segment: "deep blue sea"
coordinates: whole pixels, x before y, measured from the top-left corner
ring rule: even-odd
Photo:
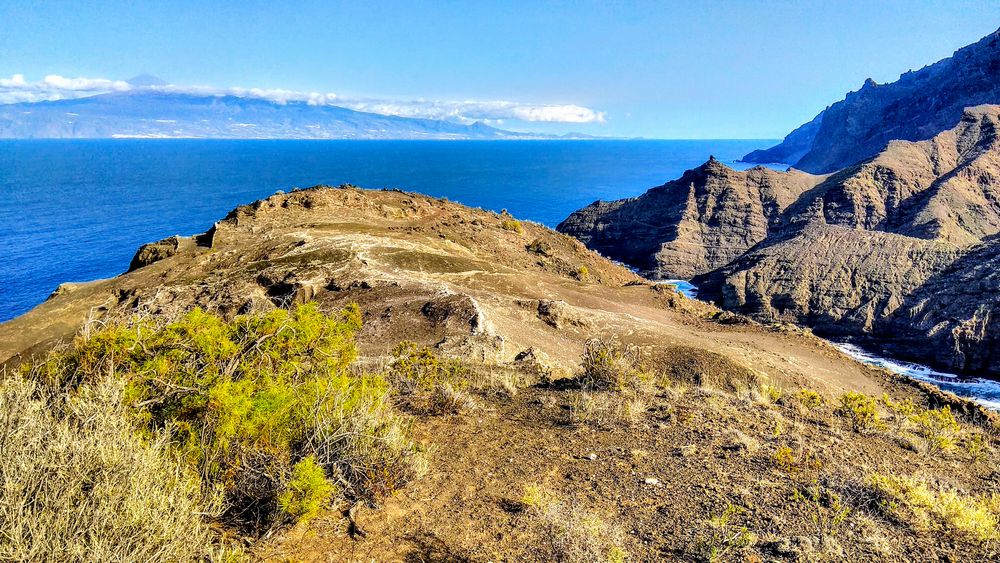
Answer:
[[[188,235],[204,231],[233,208],[293,187],[349,183],[371,188],[398,187],[493,210],[507,209],[516,216],[554,226],[571,212],[598,199],[614,199],[637,195],[703,163],[710,155],[738,167],[734,161],[751,150],[772,145],[775,141],[720,140],[706,141],[526,141],[522,142],[396,141],[53,140],[47,141],[0,141],[0,322],[16,316],[44,300],[60,283],[110,277],[125,271],[138,245],[176,234]]]

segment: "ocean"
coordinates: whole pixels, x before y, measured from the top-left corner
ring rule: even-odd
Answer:
[[[349,183],[369,188],[401,188],[496,211],[506,209],[517,217],[554,227],[571,212],[598,199],[608,200],[638,195],[703,163],[711,155],[734,166],[745,168],[734,161],[751,150],[775,144],[770,140],[627,141],[361,141],[91,140],[0,141],[0,189],[4,205],[0,207],[0,321],[11,319],[43,301],[61,283],[112,277],[125,271],[138,246],[176,234],[187,235],[203,232],[233,208],[293,187]]]

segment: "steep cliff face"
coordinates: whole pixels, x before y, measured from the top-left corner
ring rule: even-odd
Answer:
[[[890,352],[906,357],[929,357],[937,363],[958,371],[978,371],[1000,376],[1000,238],[993,237],[928,279],[908,295],[904,303],[876,328],[876,336],[885,341],[884,347]]]
[[[905,73],[896,82],[880,85],[869,79],[860,90],[851,93],[819,114],[814,120],[789,134],[781,144],[766,150],[755,151],[745,156],[744,161],[757,163],[782,162],[812,173],[827,173],[852,165],[875,155],[892,140],[925,140],[951,127],[960,118],[965,107],[1000,102],[1000,30],[971,45],[958,50],[953,56],[918,70]]]
[[[739,173],[713,161],[639,197],[612,203],[599,202],[575,213],[558,228],[581,239],[592,248],[640,268],[649,277],[693,278],[701,297],[764,321],[790,321],[805,324],[827,334],[873,337],[911,357],[923,358],[955,369],[999,371],[993,325],[992,277],[983,277],[981,264],[1000,265],[981,245],[1000,230],[1000,105],[968,108],[952,128],[922,142],[894,141],[873,158],[825,177],[795,171],[781,172],[760,168]],[[949,283],[963,283],[962,291],[954,295],[942,289]]]
[[[784,173],[761,167],[740,172],[730,168],[713,158],[698,168],[688,171],[679,179],[651,189],[640,197],[610,202],[597,202],[574,213],[557,227],[559,231],[576,237],[604,255],[638,267],[649,277],[661,279],[689,278],[727,264],[764,239],[785,208],[823,178],[799,172]]]
[[[700,295],[726,307],[765,320],[788,320],[808,324],[828,334],[875,335],[878,341],[908,356],[927,359],[954,369],[999,371],[995,338],[988,329],[995,299],[982,267],[997,266],[992,244],[980,249],[977,245],[1000,231],[1000,146],[997,141],[1000,119],[999,106],[970,107],[956,127],[924,142],[893,142],[875,159],[837,173],[789,207],[768,239],[730,265],[695,279]],[[961,283],[962,289],[945,290],[950,283]]]

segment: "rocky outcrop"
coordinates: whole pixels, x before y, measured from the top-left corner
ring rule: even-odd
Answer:
[[[905,73],[895,83],[877,84],[869,78],[858,91],[848,93],[845,99],[828,107],[811,121],[789,134],[781,144],[766,150],[755,151],[745,156],[744,161],[756,163],[787,163],[799,169],[814,173],[829,173],[870,158],[886,147],[891,140],[924,140],[952,127],[961,116],[964,108],[984,104],[1000,103],[1000,30],[971,45],[957,51],[953,56],[919,70]]]
[[[765,238],[786,207],[819,182],[823,178],[795,171],[784,173],[762,167],[756,167],[746,171],[735,171],[713,158],[699,167],[688,171],[679,179],[651,189],[639,197],[611,202],[596,202],[572,214],[557,227],[558,231],[574,236],[604,255],[637,267],[648,277],[659,279],[686,279],[725,265]]]
[[[1000,371],[993,328],[993,277],[983,275],[983,264],[998,265],[990,253],[1000,225],[1000,105],[968,108],[952,128],[922,142],[894,141],[875,157],[825,177],[757,168],[739,173],[713,161],[633,200],[594,204],[572,215],[558,229],[577,236],[597,251],[634,265],[651,277],[688,277],[692,272],[701,298],[764,322],[796,322],[828,335],[847,335],[875,339],[905,355],[964,371]],[[952,282],[961,284],[961,290],[944,290]]]
[[[877,328],[876,335],[888,352],[904,357],[927,358],[930,353],[934,362],[958,372],[985,372],[1000,377],[1000,237],[993,237],[985,243],[974,248],[961,258],[940,271],[908,295],[905,301]]]
[[[866,163],[838,172],[790,206],[769,238],[731,264],[694,280],[702,297],[765,321],[785,320],[807,324],[824,333],[868,337],[900,354],[962,371],[1000,371],[996,339],[988,329],[996,299],[982,268],[999,263],[989,259],[994,242],[980,248],[982,241],[1000,232],[1000,106],[968,108],[956,127],[924,142],[893,141],[881,154]],[[946,289],[949,283],[961,283],[961,289]]]
[[[702,298],[713,300],[726,309],[746,314],[765,322],[789,321],[807,325],[824,334],[853,335],[871,331],[877,323],[895,311],[907,296],[958,256],[961,252],[952,245],[889,233],[816,223],[809,225],[796,235],[758,248],[724,268],[694,280]]]

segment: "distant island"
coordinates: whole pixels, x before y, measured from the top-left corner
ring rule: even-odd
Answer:
[[[363,112],[330,105],[314,105],[300,101],[281,103],[270,100],[230,95],[203,95],[165,91],[155,84],[143,85],[131,91],[105,93],[83,98],[19,103],[0,105],[0,138],[11,139],[138,138],[300,139],[491,140],[562,139],[593,139],[590,135],[570,133],[562,136],[507,131],[481,123],[463,124],[442,120],[404,117]]]

